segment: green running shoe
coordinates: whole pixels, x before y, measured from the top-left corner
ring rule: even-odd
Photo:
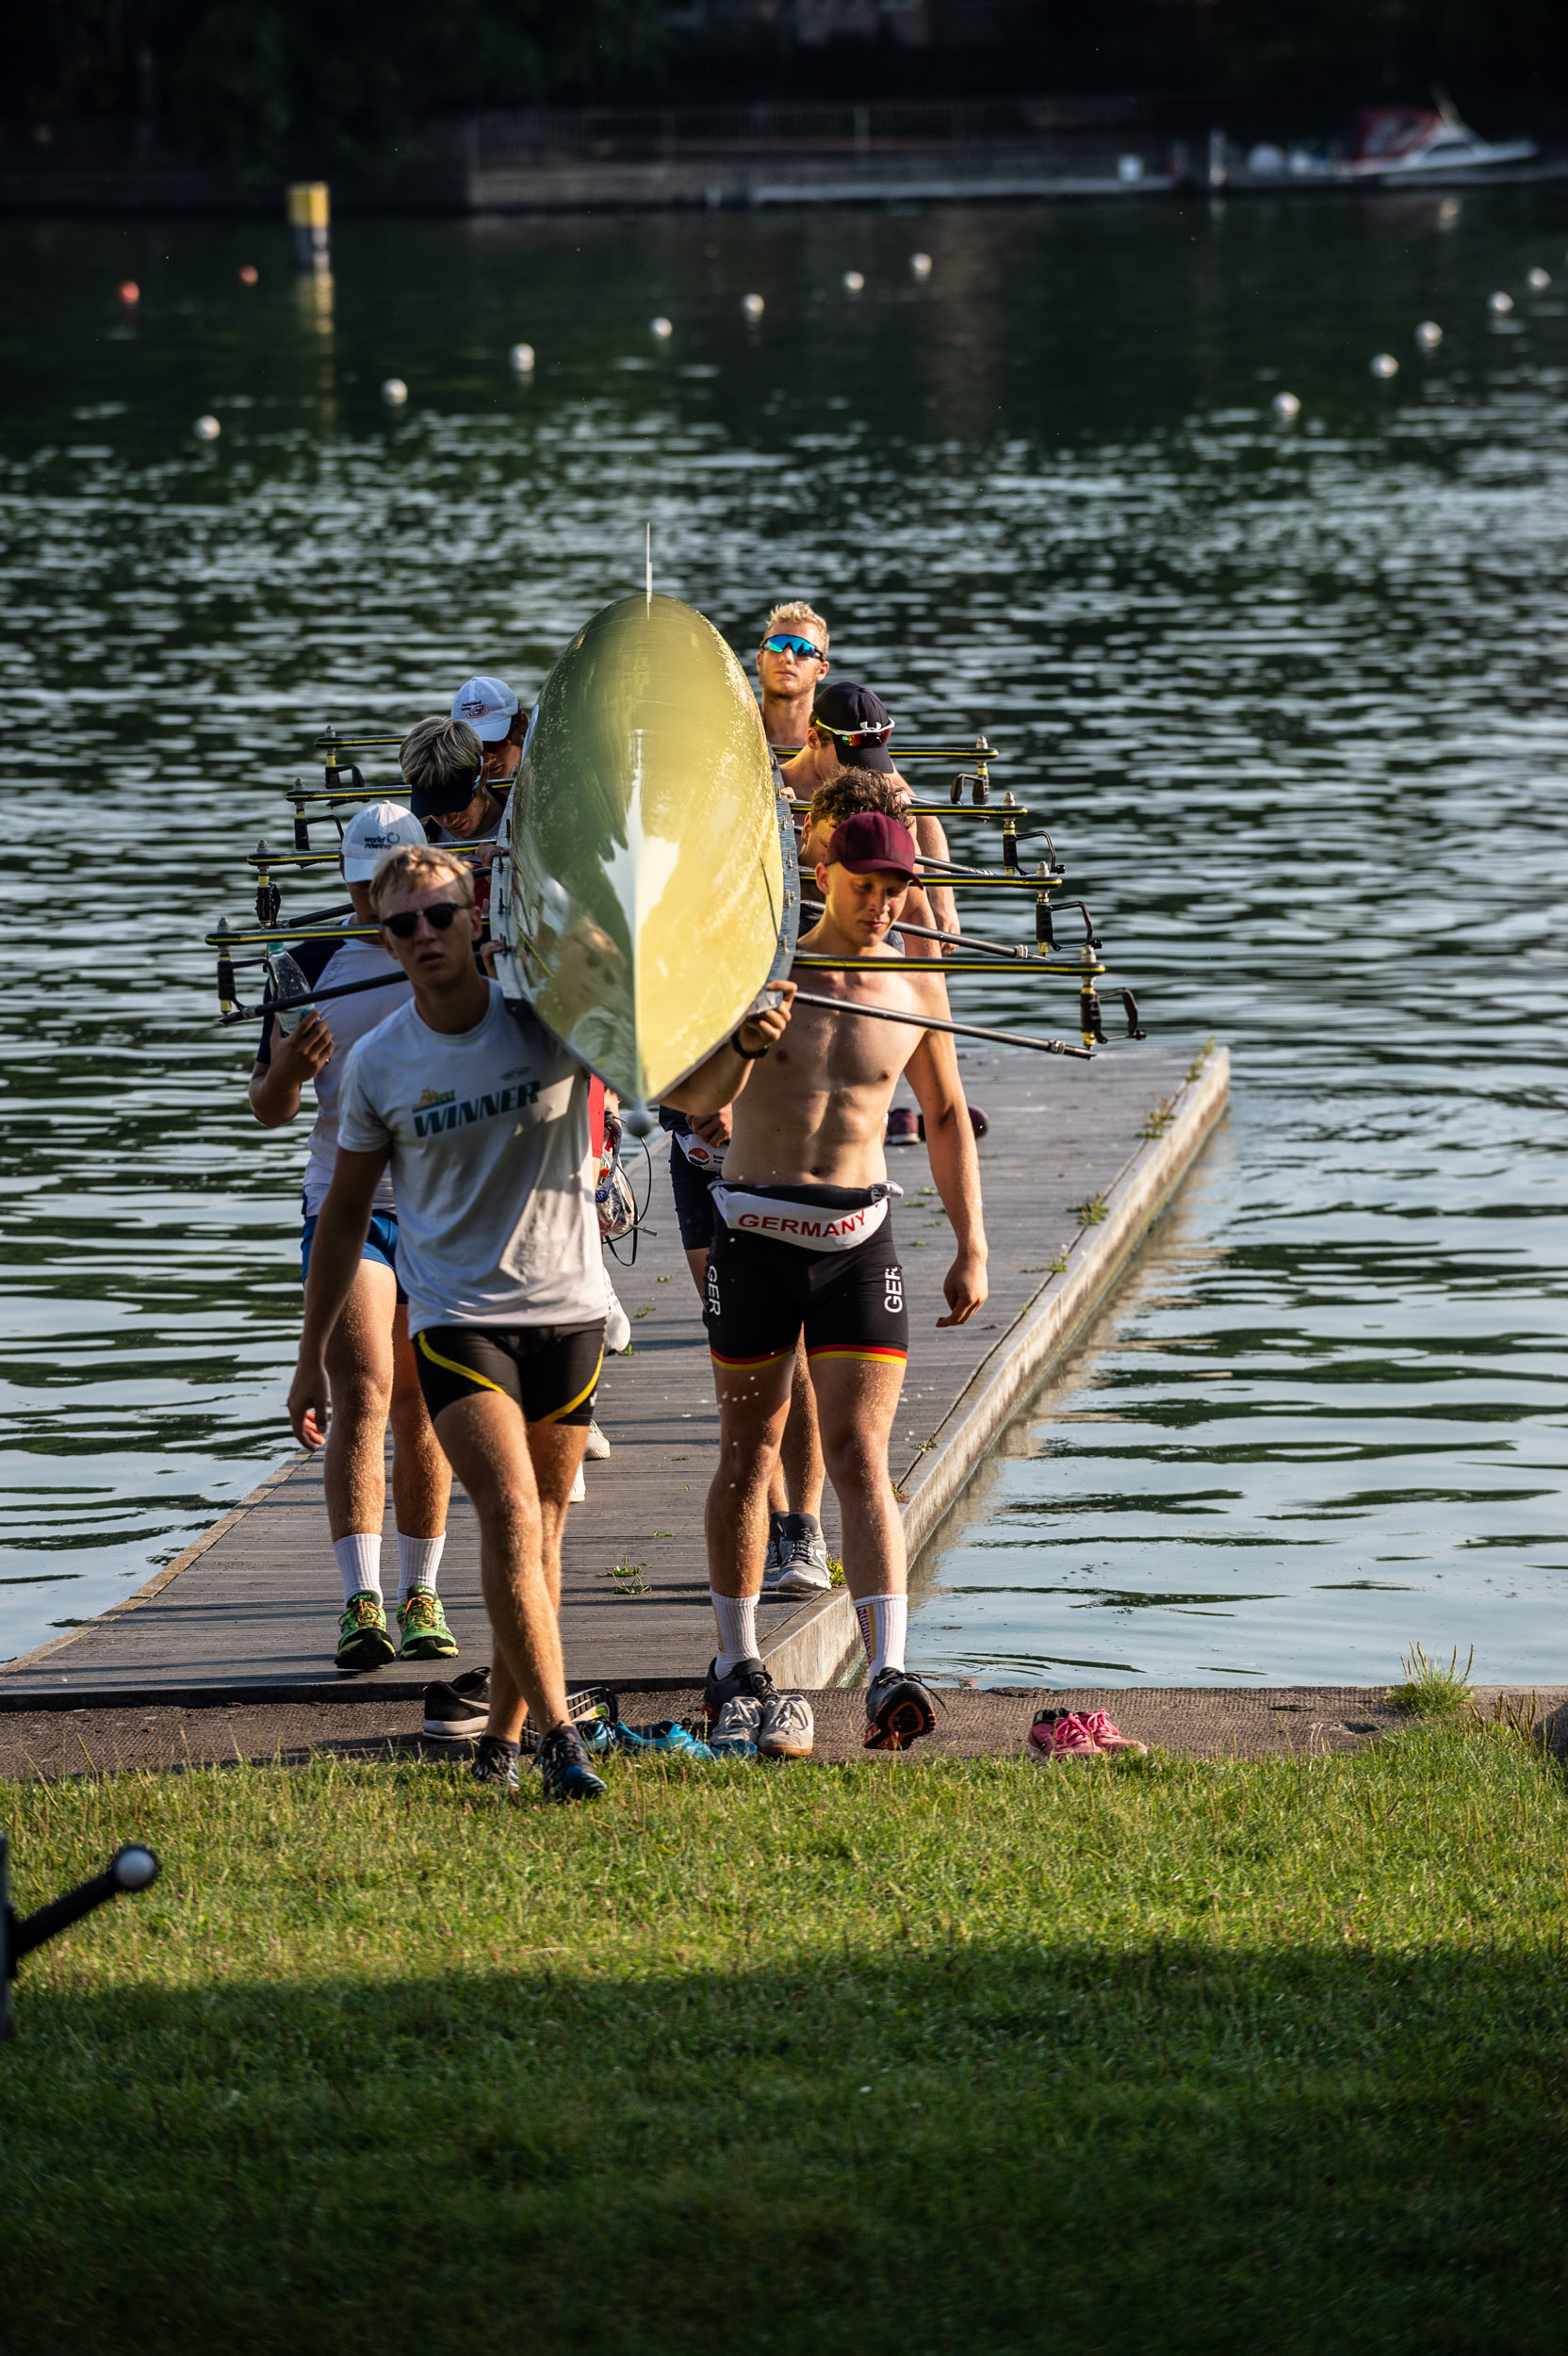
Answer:
[[[341,1615],[335,1664],[339,1672],[351,1673],[377,1669],[394,1659],[395,1649],[388,1635],[386,1620],[381,1598],[374,1591],[365,1590],[352,1595]]]
[[[457,1656],[460,1646],[448,1627],[441,1599],[433,1590],[416,1587],[397,1611],[400,1640],[398,1658],[407,1660],[433,1660]]]

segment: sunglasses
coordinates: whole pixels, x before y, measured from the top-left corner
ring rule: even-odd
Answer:
[[[466,909],[466,903],[436,902],[417,910],[400,910],[383,919],[384,928],[396,938],[405,941],[414,938],[421,916],[427,920],[433,930],[443,932],[449,928],[456,915]]]
[[[816,718],[812,724],[841,743],[854,747],[866,745],[878,746],[885,745],[890,738],[895,723],[891,722],[881,726],[858,729],[838,729]]]
[[[777,655],[792,654],[799,660],[822,661],[825,659],[822,648],[807,638],[788,633],[779,632],[766,637],[761,643],[761,650]]]

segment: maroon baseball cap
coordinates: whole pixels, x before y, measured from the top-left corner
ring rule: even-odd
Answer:
[[[916,844],[908,830],[897,821],[879,811],[855,813],[841,823],[828,841],[825,863],[843,865],[851,873],[863,874],[885,872],[896,874],[911,881],[917,880]]]

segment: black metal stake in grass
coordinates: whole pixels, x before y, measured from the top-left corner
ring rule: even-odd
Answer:
[[[24,1918],[17,1918],[9,1901],[8,1839],[0,1833],[0,2039],[11,2036],[10,1985],[22,1958],[90,1912],[117,1896],[149,1888],[160,1872],[156,1854],[139,1844],[125,1845],[115,1853],[105,1871]]]

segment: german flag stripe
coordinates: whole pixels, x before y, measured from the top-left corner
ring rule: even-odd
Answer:
[[[796,1345],[792,1342],[784,1349],[754,1357],[738,1358],[726,1356],[710,1347],[710,1357],[716,1365],[732,1369],[743,1369],[773,1365],[794,1355]]]
[[[842,1358],[905,1364],[907,1358],[907,1350],[887,1346],[825,1345],[808,1349],[807,1353],[809,1362],[821,1358]]]

